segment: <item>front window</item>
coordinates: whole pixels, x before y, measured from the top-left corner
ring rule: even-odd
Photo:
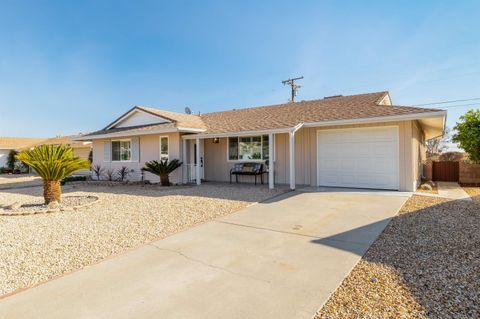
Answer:
[[[130,161],[131,159],[131,141],[127,140],[128,141],[112,141],[112,161]]]
[[[267,160],[269,157],[268,148],[269,150],[269,144],[268,135],[261,136],[235,137],[229,137],[229,160]]]
[[[163,162],[163,160],[168,160],[168,137],[161,137],[160,140],[160,158]]]

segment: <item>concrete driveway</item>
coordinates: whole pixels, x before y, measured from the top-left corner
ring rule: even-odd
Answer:
[[[267,202],[251,206],[231,215],[196,227],[36,287],[0,300],[0,318],[264,318],[311,318],[341,282],[407,199],[410,194],[363,192],[327,191],[323,192],[297,192],[284,194]]]

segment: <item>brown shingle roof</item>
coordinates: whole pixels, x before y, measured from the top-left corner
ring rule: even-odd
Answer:
[[[208,134],[290,128],[302,123],[307,123],[327,121],[362,119],[422,113],[440,111],[436,109],[432,109],[379,104],[387,96],[389,92],[378,92],[346,96],[338,96],[315,100],[266,106],[246,108],[219,112],[206,113],[201,115],[192,115],[166,111],[142,106],[134,107],[149,113],[160,116],[172,122],[168,123],[145,125],[133,127],[105,129],[86,135],[86,137],[90,136],[124,132],[142,134],[148,134],[148,131],[171,128],[189,128],[205,130],[201,133]]]
[[[72,140],[75,138],[80,136],[74,135],[71,136],[59,136],[51,138],[41,140],[31,144],[27,146],[30,147],[41,145],[69,145],[75,148],[76,147],[90,147],[87,145],[83,145],[84,142]]]
[[[300,123],[355,119],[377,117],[400,115],[438,111],[438,109],[430,109],[400,106],[380,105],[380,102],[389,92],[380,92],[376,93],[371,93],[347,96],[334,97],[316,100],[305,101],[268,106],[248,108],[221,112],[207,113],[200,116],[207,127],[206,133],[222,133],[261,130],[265,129],[290,128]]]
[[[45,140],[44,138],[28,138],[6,137],[0,137],[0,149],[21,149],[35,143]]]
[[[131,135],[131,133],[138,133],[138,135],[147,134],[151,131],[159,130],[164,129],[176,128],[175,123],[163,123],[159,124],[144,125],[128,127],[105,129],[97,131],[87,134],[81,137],[86,137],[99,135],[116,133],[127,132]]]
[[[176,127],[182,127],[198,129],[206,129],[205,125],[200,117],[196,115],[186,114],[161,110],[142,106],[135,107],[153,114],[160,116],[173,122],[176,124]]]

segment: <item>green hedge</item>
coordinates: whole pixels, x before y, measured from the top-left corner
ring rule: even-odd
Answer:
[[[66,185],[64,184],[68,182],[79,181],[86,181],[87,179],[87,177],[85,176],[71,176],[67,177],[61,181],[61,185]]]

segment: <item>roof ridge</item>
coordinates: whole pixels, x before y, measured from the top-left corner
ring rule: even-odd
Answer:
[[[248,110],[264,108],[269,108],[282,106],[286,106],[295,105],[299,103],[306,103],[322,101],[330,101],[338,99],[355,97],[367,95],[382,94],[379,100],[375,102],[376,104],[384,98],[385,94],[390,93],[387,91],[380,91],[378,92],[372,92],[355,94],[347,95],[337,96],[326,98],[315,99],[309,100],[303,100],[296,102],[278,103],[280,104],[267,105],[248,107],[242,107],[235,109],[230,109],[222,111],[208,112],[201,114],[200,117],[207,115],[229,112],[243,110]]]
[[[185,116],[191,116],[198,117],[198,115],[194,114],[190,114],[178,112],[166,110],[165,109],[161,109],[153,107],[137,105],[134,107],[148,111],[157,111],[170,113]]]

